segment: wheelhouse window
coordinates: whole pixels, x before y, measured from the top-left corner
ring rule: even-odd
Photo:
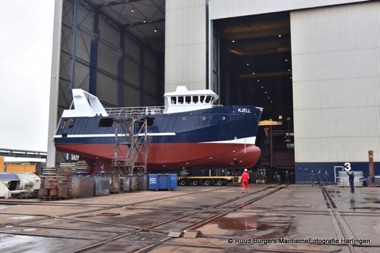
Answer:
[[[98,126],[101,127],[112,127],[114,120],[113,122],[113,118],[104,118],[100,119]]]
[[[144,122],[142,121],[145,119],[147,120],[147,126],[152,126],[154,123],[155,118],[151,117],[145,117],[147,118],[142,119],[139,123],[140,128],[142,125],[143,127]]]
[[[62,129],[72,128],[74,126],[75,120],[73,119],[68,119],[64,120],[64,121],[61,126],[61,130]]]
[[[177,99],[177,103],[179,104],[183,104],[184,102],[185,101],[183,96],[178,96]]]

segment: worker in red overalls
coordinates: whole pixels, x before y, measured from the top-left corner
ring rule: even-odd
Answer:
[[[245,170],[244,168],[244,173],[243,171],[241,179],[242,185],[242,193],[246,192],[247,193],[248,193],[248,189],[249,175],[246,168]]]

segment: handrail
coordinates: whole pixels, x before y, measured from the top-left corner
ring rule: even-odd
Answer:
[[[110,116],[119,117],[117,118],[134,117],[139,116],[156,115],[160,115],[168,112],[165,108],[164,106],[147,106],[145,107],[119,107],[105,108],[105,110],[108,114]],[[188,112],[203,109],[201,108],[195,108],[191,105],[186,106],[188,107],[180,108],[183,109],[175,112]],[[213,108],[218,107],[224,107],[221,105],[212,105]]]
[[[123,107],[105,108],[105,109],[109,116],[125,117],[126,116],[139,116],[152,115],[163,114],[165,109],[164,107],[156,106],[147,106],[145,107]]]

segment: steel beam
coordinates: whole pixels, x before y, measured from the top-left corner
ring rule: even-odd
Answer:
[[[76,40],[77,28],[78,24],[77,13],[78,5],[77,0],[74,0],[73,11],[73,33],[72,44],[71,57],[72,61],[71,70],[71,76],[70,89],[74,89],[75,87],[75,71],[76,53]]]
[[[107,7],[117,5],[130,3],[143,1],[141,0],[115,0],[113,1],[107,2],[100,4],[94,4],[95,6],[103,8],[103,7]]]
[[[145,65],[145,49],[144,45],[140,45],[140,54],[139,73],[139,104],[140,106],[144,106],[145,104],[145,98],[144,100],[145,92],[145,81],[144,77]]]
[[[91,41],[90,62],[90,68],[89,89],[89,93],[96,95],[97,81],[97,68],[98,50],[99,34],[100,36],[99,25],[99,10],[97,7],[94,12],[93,34],[91,37]]]
[[[46,152],[36,151],[25,150],[7,149],[0,149],[0,156],[9,157],[17,157],[36,158],[40,158],[44,159],[47,158],[47,154]]]
[[[124,29],[120,29],[120,33],[119,34],[120,38],[119,43],[119,50],[117,66],[117,105],[119,106],[123,106],[124,83],[123,81],[124,77],[124,63],[125,43],[125,33]]]

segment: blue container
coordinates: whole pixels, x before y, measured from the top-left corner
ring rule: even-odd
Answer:
[[[149,190],[172,190],[176,189],[177,185],[177,175],[175,174],[150,174],[149,177]]]
[[[178,182],[177,174],[168,174],[170,183],[170,189],[168,190],[175,190],[177,187],[178,183],[177,180]]]
[[[156,174],[149,174],[149,190],[158,190],[158,175]]]

